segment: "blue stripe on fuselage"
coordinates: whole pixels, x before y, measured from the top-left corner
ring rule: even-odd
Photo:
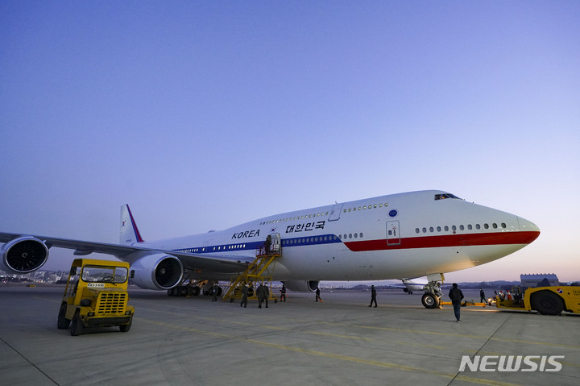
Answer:
[[[174,251],[178,252],[193,253],[197,254],[223,252],[228,252],[248,250],[256,250],[264,246],[263,240],[258,242],[252,242],[229,244],[225,244],[201,247],[178,249]],[[288,238],[282,239],[282,248],[292,247],[307,246],[339,243],[343,242],[335,235],[326,234],[326,235]]]

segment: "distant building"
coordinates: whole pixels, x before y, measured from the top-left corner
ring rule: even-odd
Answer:
[[[521,274],[520,277],[522,287],[534,287],[555,286],[559,286],[560,284],[556,274]]]

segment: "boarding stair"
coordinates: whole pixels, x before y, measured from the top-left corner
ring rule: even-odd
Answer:
[[[264,245],[256,250],[256,257],[254,261],[248,265],[247,269],[241,274],[232,278],[228,289],[223,296],[223,300],[231,302],[242,299],[242,287],[246,284],[249,288],[248,295],[248,299],[257,299],[256,291],[259,285],[266,285],[269,289],[269,299],[276,301],[279,299],[272,294],[271,286],[272,284],[272,277],[271,273],[278,258],[282,257],[282,249],[279,240],[279,234],[277,237],[273,237],[273,242],[268,251]]]

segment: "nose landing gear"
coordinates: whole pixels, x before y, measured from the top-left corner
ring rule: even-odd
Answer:
[[[424,287],[425,292],[421,300],[424,307],[430,309],[440,308],[441,304],[441,299],[442,295],[440,283],[444,282],[444,276],[441,272],[440,273],[427,275],[428,283]]]

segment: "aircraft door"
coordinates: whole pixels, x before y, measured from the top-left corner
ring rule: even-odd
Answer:
[[[271,252],[276,253],[274,254],[279,254],[281,250],[281,237],[279,233],[272,233],[270,234],[272,241],[271,248]]]
[[[393,221],[388,221],[386,225],[387,229],[387,245],[399,245],[401,241],[400,238],[400,229],[399,222],[400,221],[397,220]]]
[[[332,209],[330,213],[330,215],[328,221],[336,221],[340,219],[340,215],[342,210],[343,203],[341,204],[335,204]]]

